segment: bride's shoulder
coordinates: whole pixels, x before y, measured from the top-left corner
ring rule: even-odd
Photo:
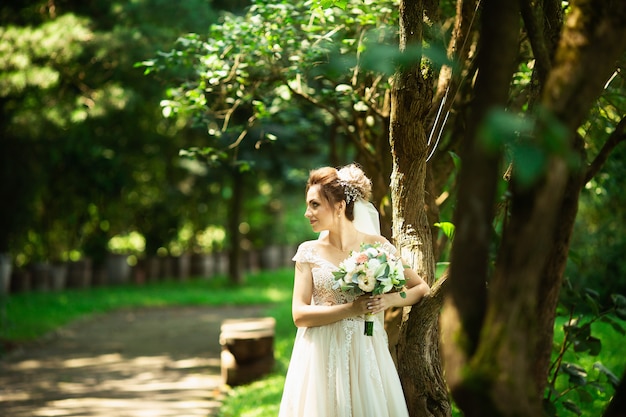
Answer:
[[[314,262],[318,255],[320,242],[316,240],[311,240],[309,241],[305,241],[300,244],[293,259],[294,261],[308,263],[314,263]]]
[[[364,243],[371,244],[390,244],[390,243],[384,236],[378,235],[368,235],[366,234],[363,239]]]
[[[320,241],[318,240],[308,240],[310,241],[305,241],[301,243],[300,243],[299,247],[303,249],[313,249],[318,247],[320,243]]]

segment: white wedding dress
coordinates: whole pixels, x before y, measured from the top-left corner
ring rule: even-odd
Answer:
[[[364,321],[362,317],[356,317],[323,326],[298,329],[286,378],[278,417],[399,417],[408,416],[406,404],[398,374],[388,348],[388,341],[383,322],[384,313],[379,313],[376,317],[373,336],[364,336]],[[302,243],[293,259],[298,262],[311,264],[314,283],[313,302],[317,305],[331,305],[351,302],[355,296],[333,288],[334,278],[332,272],[339,268],[318,255],[315,240]],[[396,254],[396,248],[386,242],[385,249]]]

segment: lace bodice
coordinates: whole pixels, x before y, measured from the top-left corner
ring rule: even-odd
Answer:
[[[314,288],[313,289],[313,302],[317,305],[332,305],[348,303],[353,301],[356,296],[352,293],[333,288],[335,281],[333,272],[339,270],[338,266],[325,259],[318,253],[316,241],[308,241],[301,244],[292,260],[298,262],[310,264],[313,277]],[[386,241],[382,247],[393,255],[397,252],[395,247]]]

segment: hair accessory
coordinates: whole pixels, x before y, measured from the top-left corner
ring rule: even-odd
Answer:
[[[346,204],[350,204],[350,202],[355,201],[361,196],[361,192],[351,183],[349,179],[345,177],[343,170],[339,170],[338,173],[339,183],[344,189]]]

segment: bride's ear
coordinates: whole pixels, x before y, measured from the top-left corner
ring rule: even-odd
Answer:
[[[346,202],[343,200],[336,204],[336,210],[338,215],[340,215],[343,213],[345,213],[346,206]]]

